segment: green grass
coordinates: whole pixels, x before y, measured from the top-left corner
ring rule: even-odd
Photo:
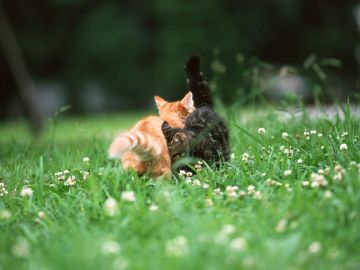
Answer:
[[[0,269],[241,269],[360,269],[360,188],[359,165],[360,160],[359,119],[346,114],[344,120],[294,118],[287,122],[280,121],[275,110],[269,109],[260,114],[246,112],[246,121],[241,121],[244,111],[229,113],[233,159],[216,171],[204,165],[202,170],[190,180],[183,177],[167,182],[137,177],[134,173],[124,173],[119,162],[108,160],[106,153],[113,132],[128,127],[140,118],[141,114],[122,115],[114,117],[59,119],[54,138],[52,125],[42,138],[31,143],[25,124],[1,124],[0,129],[0,176],[7,192],[1,191],[0,204]],[[315,188],[302,186],[304,181],[311,181],[311,174],[323,169],[325,176],[314,176],[320,181],[327,180],[327,186]],[[76,184],[68,187],[54,173],[69,170],[76,178]],[[137,201],[124,201],[121,194],[125,191],[133,191]],[[105,208],[105,202],[109,197],[117,200],[116,208]],[[21,196],[20,192],[25,185],[33,190],[33,196]],[[226,190],[226,186],[237,186],[236,195]],[[316,134],[310,134],[308,140],[303,131],[316,130]],[[84,181],[82,171],[88,171],[91,175]],[[262,126],[267,130],[263,136],[257,132]],[[346,143],[348,150],[340,150],[341,143]],[[288,139],[281,138],[283,131],[288,133]],[[291,175],[284,176],[285,170],[291,170]],[[89,157],[89,163],[83,162],[83,157]],[[217,187],[223,192],[216,196]],[[268,178],[275,180],[269,184]],[[249,154],[246,162],[245,152]]]

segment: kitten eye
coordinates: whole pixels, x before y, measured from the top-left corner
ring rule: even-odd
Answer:
[[[178,133],[174,135],[173,140],[174,143],[178,143],[182,141],[182,137],[181,134]]]

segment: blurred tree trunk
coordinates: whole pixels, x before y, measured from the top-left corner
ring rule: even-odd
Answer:
[[[5,58],[8,64],[17,86],[18,93],[21,99],[29,118],[32,129],[35,133],[39,132],[43,126],[45,118],[40,102],[36,87],[27,68],[26,64],[16,40],[15,35],[7,18],[5,12],[1,3],[0,4],[0,42],[3,48]]]

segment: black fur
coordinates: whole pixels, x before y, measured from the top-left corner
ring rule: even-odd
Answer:
[[[200,58],[193,56],[188,61],[185,66],[185,70],[188,85],[193,94],[193,98],[196,110],[187,117],[184,129],[171,128],[166,121],[163,123],[162,130],[166,138],[170,154],[174,163],[179,156],[188,156],[203,160],[210,164],[219,164],[221,159],[227,161],[230,157],[228,129],[224,120],[213,110],[213,104],[208,85],[200,69]]]

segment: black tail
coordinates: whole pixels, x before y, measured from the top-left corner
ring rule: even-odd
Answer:
[[[207,82],[203,75],[203,74],[200,70],[200,59],[196,56],[191,56],[185,65],[185,71],[187,79],[187,83],[193,95],[194,104],[196,108],[202,107],[204,106],[213,107],[213,102],[210,93],[209,87]]]

